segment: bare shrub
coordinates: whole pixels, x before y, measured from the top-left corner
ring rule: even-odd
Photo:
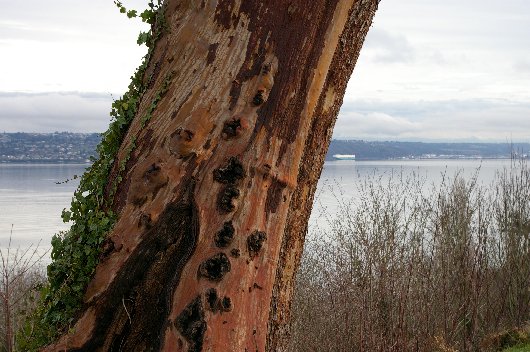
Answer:
[[[328,214],[326,224],[310,230],[297,280],[296,294],[293,304],[292,351],[476,351],[485,349],[482,342],[489,334],[522,325],[530,318],[530,170],[525,162],[499,173],[493,185],[486,187],[477,183],[477,175],[466,180],[460,175],[444,180],[440,185],[426,190],[425,181],[415,175],[369,179],[361,185],[358,199],[350,201],[339,198],[340,206],[336,215]]]
[[[46,253],[39,250],[39,246],[31,246],[24,248],[12,248],[11,242],[12,236],[12,228],[6,248],[0,248],[0,346],[1,350],[10,352],[14,350],[15,334],[22,326],[27,318],[35,309],[38,296],[38,286],[44,282],[45,278],[43,268],[40,264],[43,257]]]

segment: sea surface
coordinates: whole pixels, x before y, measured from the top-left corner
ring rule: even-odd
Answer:
[[[490,186],[498,172],[510,167],[513,163],[511,159],[433,159],[413,160],[408,159],[404,160],[354,161],[349,160],[326,162],[316,192],[310,224],[316,222],[323,212],[327,214],[332,213],[336,210],[338,204],[359,196],[364,184],[371,182],[387,185],[402,182],[414,182],[420,184],[423,194],[427,194],[440,187],[440,183],[451,184],[455,177],[460,177],[469,182],[474,179],[479,185]]]
[[[78,185],[78,180],[65,181],[83,173],[87,165],[61,164],[57,165],[43,164],[0,164],[0,248],[7,248],[11,237],[11,247],[32,245],[48,248],[52,236],[56,233],[67,229],[69,225],[63,223],[60,216],[63,208],[68,208],[74,191]],[[385,180],[391,177],[404,177],[415,175],[421,178],[426,186],[439,184],[443,179],[451,178],[457,173],[468,179],[476,175],[480,183],[490,184],[497,171],[510,166],[510,160],[505,159],[483,160],[430,160],[356,161],[340,161],[326,162],[318,185],[311,223],[314,223],[323,210],[332,211],[337,205],[339,199],[351,198],[358,195],[360,185],[368,179],[378,178]]]

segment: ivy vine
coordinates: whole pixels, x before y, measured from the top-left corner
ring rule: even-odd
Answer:
[[[115,162],[117,154],[132,121],[137,114],[140,101],[146,89],[146,83],[151,79],[145,79],[146,69],[152,55],[155,43],[165,28],[163,0],[150,0],[147,9],[140,13],[135,10],[127,10],[121,1],[114,1],[120,12],[126,14],[129,19],[139,17],[142,21],[151,25],[149,32],[140,32],[137,41],[139,45],[147,44],[148,50],[142,62],[133,75],[127,91],[120,99],[113,101],[111,109],[111,122],[107,131],[102,134],[102,139],[97,148],[97,158],[91,157],[92,165],[87,168],[73,197],[70,209],[62,211],[63,222],[71,222],[70,230],[54,235],[51,242],[52,248],[51,254],[52,262],[47,268],[48,282],[40,289],[40,303],[35,313],[26,323],[17,335],[17,348],[24,351],[34,351],[54,341],[59,335],[68,331],[73,325],[83,303],[83,298],[87,285],[93,276],[102,251],[102,246],[107,234],[113,228],[118,216],[111,210],[114,198],[125,164],[136,144],[134,140],[130,141],[125,160],[120,164],[117,177],[107,193],[108,177]],[[166,78],[141,121],[142,127],[147,123],[161,98],[168,88],[172,73]]]

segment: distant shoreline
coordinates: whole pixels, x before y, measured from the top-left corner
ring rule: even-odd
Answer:
[[[459,158],[455,157],[435,158],[405,158],[367,159],[346,160],[332,159],[328,159],[324,161],[327,162],[347,164],[352,164],[360,162],[379,161],[381,162],[386,161],[395,161],[393,162],[401,161],[405,162],[414,161],[459,161],[457,160],[468,161],[493,160],[507,160],[512,159],[508,156],[504,157],[463,157]],[[26,161],[12,160],[14,161],[0,161],[0,165],[29,165],[36,166],[40,165],[44,166],[59,165],[69,165],[90,166],[92,162],[70,161],[63,161],[59,160],[55,161],[38,160]]]
[[[420,161],[427,160],[505,160],[512,159],[508,156],[501,156],[499,157],[464,157],[460,158],[454,157],[427,158],[370,158],[350,160],[330,159],[324,160],[327,162],[348,162],[371,161],[415,161],[422,160]]]
[[[333,155],[355,156],[355,161],[412,160],[476,160],[518,158],[528,158],[530,147],[530,143],[487,143],[469,142],[465,143],[415,142],[381,141],[347,140],[332,140],[325,161],[334,161]],[[90,157],[97,157],[96,149],[101,139],[101,133],[78,133],[62,132],[60,133],[0,133],[0,164],[90,164]]]
[[[89,165],[93,164],[91,162],[75,161],[66,161],[56,160],[58,161],[50,160],[51,161],[45,160],[34,160],[28,161],[14,160],[10,161],[0,160],[0,165],[8,165],[6,164],[13,165],[30,165],[28,164],[35,165]]]

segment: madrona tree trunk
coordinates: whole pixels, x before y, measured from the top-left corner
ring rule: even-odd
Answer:
[[[109,235],[110,250],[106,251],[86,292],[83,311],[73,328],[48,350],[119,351],[280,351],[285,349],[294,279],[302,249],[314,192],[346,85],[378,4],[378,0],[168,0],[164,5],[166,29],[157,42],[144,79],[148,89],[142,97],[138,112],[122,144],[108,183],[122,176],[113,205],[120,217]],[[119,177],[120,164],[126,166]]]

